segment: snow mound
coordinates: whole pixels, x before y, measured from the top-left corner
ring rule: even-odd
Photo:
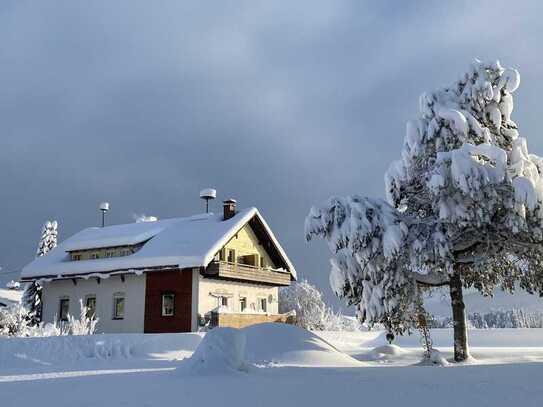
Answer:
[[[191,357],[180,367],[179,371],[182,372],[201,374],[219,374],[243,371],[247,371],[247,365],[245,359],[246,337],[245,333],[241,330],[223,327],[225,328],[216,328],[207,333]]]
[[[432,349],[429,358],[425,355],[421,361],[416,365],[420,366],[447,366],[450,364],[440,351],[436,349]]]
[[[402,348],[396,345],[392,344],[387,344],[389,345],[385,345],[377,347],[372,350],[372,353],[377,354],[381,354],[397,356],[402,354],[404,352]]]
[[[360,362],[340,351],[322,338],[311,332],[292,325],[267,323],[251,326],[243,329],[247,339],[247,361],[257,366],[275,365],[290,366],[330,366],[345,367],[362,366]]]
[[[216,328],[207,333],[193,355],[179,366],[178,370],[179,374],[225,374],[239,372],[248,372],[250,366],[258,368],[285,366],[300,366],[307,367],[311,366],[330,367],[361,367],[362,363],[343,353],[313,333],[291,325],[283,324],[267,323],[255,325],[241,329],[229,328]]]
[[[387,344],[380,346],[376,347],[369,352],[366,358],[367,360],[380,361],[386,361],[393,360],[401,358],[405,351],[400,347],[396,345],[392,344]]]

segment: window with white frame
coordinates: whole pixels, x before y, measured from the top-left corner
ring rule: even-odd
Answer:
[[[90,319],[95,319],[96,317],[96,296],[94,295],[88,295],[85,300],[86,313],[86,317]]]
[[[115,293],[113,297],[113,319],[124,319],[125,313],[125,297],[124,293]]]
[[[69,305],[70,301],[68,297],[64,297],[59,299],[59,320],[62,321],[66,321],[68,320],[69,310]]]
[[[175,310],[175,294],[171,292],[167,292],[162,294],[162,316],[174,316]]]
[[[263,312],[267,312],[267,302],[266,298],[258,298],[258,310]]]
[[[240,312],[244,312],[247,308],[247,297],[240,297]]]
[[[224,296],[217,296],[218,306],[218,307],[223,308],[228,308],[228,297]]]

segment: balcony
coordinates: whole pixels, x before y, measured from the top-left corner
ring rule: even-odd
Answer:
[[[204,272],[205,276],[260,283],[278,286],[289,286],[291,281],[291,276],[289,272],[267,268],[263,268],[237,263],[232,263],[221,261],[210,263]]]

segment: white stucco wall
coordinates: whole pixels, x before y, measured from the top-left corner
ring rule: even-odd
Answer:
[[[257,303],[257,298],[264,298],[268,299],[271,295],[273,299],[272,302],[267,301],[267,312],[271,314],[278,314],[278,287],[270,287],[270,286],[206,278],[199,276],[198,309],[198,313],[203,316],[210,311],[217,308],[218,303],[217,296],[224,295],[229,298],[229,303],[228,307],[230,312],[241,312],[240,307],[240,297],[247,297],[247,312],[257,311],[258,308]]]
[[[96,295],[96,314],[99,319],[97,326],[97,333],[142,333],[144,329],[145,301],[145,286],[146,278],[145,274],[140,276],[134,275],[126,275],[124,283],[119,276],[112,276],[107,279],[101,279],[99,285],[96,279],[77,279],[77,285],[73,284],[72,280],[60,280],[44,283],[43,290],[43,319],[45,323],[52,322],[59,316],[59,299],[68,297],[70,301],[70,315],[79,316],[80,312],[79,299],[85,301],[85,297],[89,295]],[[115,293],[124,293],[125,301],[125,313],[123,320],[113,320],[113,297]]]

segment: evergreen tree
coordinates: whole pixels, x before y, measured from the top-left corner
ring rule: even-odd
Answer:
[[[360,318],[373,322],[389,321],[396,330],[401,330],[409,305],[415,301],[417,285],[432,286],[449,285],[453,317],[455,360],[462,361],[469,357],[463,287],[474,287],[489,296],[497,285],[512,292],[517,282],[530,293],[543,293],[543,159],[528,152],[526,139],[519,136],[517,125],[511,118],[513,107],[513,93],[521,83],[519,73],[513,69],[505,69],[498,63],[484,63],[476,60],[465,74],[452,85],[421,96],[419,119],[408,122],[400,160],[391,164],[385,175],[386,200],[354,196],[330,199],[322,205],[312,208],[306,219],[306,238],[321,237],[326,240],[333,255],[330,281],[336,293],[358,307]]]
[[[23,304],[29,312],[31,325],[37,325],[41,320],[41,313],[42,309],[41,294],[42,287],[38,282],[34,281],[35,282],[28,283],[23,294],[22,300]],[[36,256],[39,257],[44,255],[48,252],[56,247],[58,234],[58,225],[57,221],[48,221],[43,225],[41,237],[39,241]]]

